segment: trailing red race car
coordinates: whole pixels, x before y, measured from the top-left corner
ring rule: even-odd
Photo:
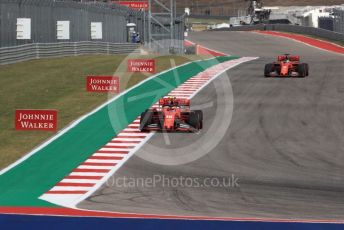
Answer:
[[[159,107],[157,108],[147,110],[141,114],[140,125],[140,131],[187,131],[192,132],[197,131],[203,128],[203,112],[200,110],[190,110],[190,99],[165,98],[159,99]]]
[[[283,55],[279,56],[278,55],[277,62],[270,63],[265,65],[265,69],[264,73],[265,77],[305,77],[309,75],[309,67],[307,63],[300,63],[300,56],[296,56],[288,54]]]

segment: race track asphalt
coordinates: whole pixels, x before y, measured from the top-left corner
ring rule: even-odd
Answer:
[[[190,39],[195,42],[220,51],[239,56],[259,56],[259,59],[241,65],[222,75],[198,94],[192,101],[192,105],[203,105],[204,117],[204,129],[201,134],[156,134],[136,155],[148,153],[152,156],[171,156],[170,164],[178,162],[178,154],[194,152],[196,156],[198,150],[209,141],[219,141],[215,148],[198,160],[181,165],[160,165],[146,161],[137,156],[132,157],[114,176],[114,178],[156,178],[163,175],[168,179],[184,177],[202,181],[207,178],[217,178],[218,182],[225,178],[238,177],[238,185],[230,188],[222,186],[183,186],[181,182],[176,186],[165,186],[161,183],[151,186],[138,186],[115,186],[112,179],[85,201],[79,204],[79,208],[97,210],[148,214],[251,218],[326,219],[344,219],[344,78],[343,74],[344,56],[317,49],[291,40],[246,32],[200,32],[191,34]],[[263,68],[265,63],[272,62],[278,55],[284,53],[299,54],[310,66],[310,76],[306,78],[263,78]],[[230,120],[230,114],[224,114],[224,109],[230,108],[231,99],[226,96],[224,85],[229,79],[232,85],[234,106],[230,125],[223,136],[220,130],[226,127],[218,127],[218,132],[210,127],[218,121]],[[197,146],[191,145],[200,139]]]

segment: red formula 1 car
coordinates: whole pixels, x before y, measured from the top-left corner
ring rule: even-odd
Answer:
[[[165,98],[159,99],[159,107],[157,108],[147,110],[141,114],[140,125],[140,131],[187,131],[192,132],[197,131],[203,128],[203,114],[201,110],[190,110],[190,99]]]
[[[278,56],[278,61],[273,63],[266,64],[265,67],[264,73],[265,77],[305,77],[309,75],[309,67],[307,63],[300,63],[300,56],[296,56],[288,54]]]

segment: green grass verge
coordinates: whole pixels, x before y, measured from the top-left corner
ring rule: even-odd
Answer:
[[[10,65],[0,66],[0,125],[1,129],[0,136],[0,168],[3,168],[24,155],[36,146],[56,133],[37,131],[16,131],[14,128],[14,114],[16,109],[56,109],[59,111],[58,116],[58,129],[62,128],[107,100],[108,95],[103,93],[88,93],[85,89],[86,83],[85,79],[87,75],[113,75],[119,65],[126,56],[120,55],[112,56],[98,55],[93,56],[85,56],[61,58],[34,60]],[[202,58],[198,56],[164,56],[156,58],[157,62],[157,71],[161,71],[171,67],[171,60],[177,65],[193,60]],[[124,73],[120,76],[122,81],[127,83],[120,88],[123,90],[136,84],[149,76],[144,74],[136,73],[130,76]],[[152,56],[146,56],[143,58],[155,58]]]

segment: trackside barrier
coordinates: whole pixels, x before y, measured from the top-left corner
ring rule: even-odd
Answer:
[[[86,41],[82,42],[71,42],[49,43],[36,43],[10,47],[6,47],[0,48],[0,64],[7,64],[19,62],[29,60],[43,58],[53,57],[74,56],[90,54],[121,54],[138,53],[140,52],[138,44],[122,43],[95,42],[90,41]]]

